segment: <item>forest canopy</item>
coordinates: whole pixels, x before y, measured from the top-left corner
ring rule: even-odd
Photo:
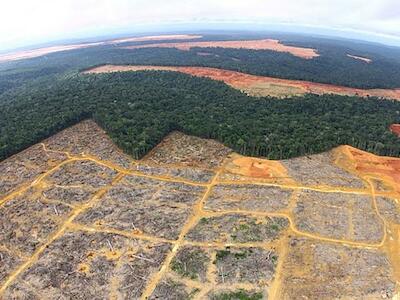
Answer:
[[[342,144],[347,144],[381,155],[400,156],[400,143],[398,138],[388,130],[391,123],[400,123],[400,103],[395,101],[332,95],[321,96],[309,94],[303,97],[280,100],[273,98],[256,98],[248,96],[222,83],[210,79],[194,77],[176,72],[144,71],[95,75],[83,75],[77,74],[49,81],[43,80],[33,85],[16,89],[0,97],[0,160],[5,158],[67,127],[87,118],[93,118],[110,136],[117,145],[135,158],[140,158],[160,142],[163,137],[174,130],[201,137],[216,139],[240,153],[247,155],[281,159],[325,151]]]

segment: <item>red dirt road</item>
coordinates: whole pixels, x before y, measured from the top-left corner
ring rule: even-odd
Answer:
[[[165,40],[174,40],[193,39],[197,39],[203,37],[199,35],[159,35],[157,36],[151,36],[137,37],[117,39],[107,41],[91,43],[87,43],[67,45],[62,45],[29,50],[18,51],[4,54],[0,54],[0,63],[3,62],[11,61],[42,56],[48,54],[63,51],[73,50],[78,49],[92,47],[102,45],[114,44],[118,44],[128,42],[156,41]]]
[[[321,94],[334,94],[365,97],[370,96],[400,100],[400,89],[374,89],[366,90],[312,82],[296,80],[281,79],[270,77],[258,76],[232,71],[213,68],[201,67],[144,66],[135,66],[123,65],[119,66],[113,65],[104,65],[86,71],[83,73],[104,73],[124,71],[158,70],[175,71],[195,76],[206,77],[216,80],[224,81],[228,85],[246,92],[251,95],[264,96],[277,96],[275,89],[280,88],[280,96],[289,96],[300,95],[308,93]]]
[[[315,49],[298,47],[292,46],[288,46],[280,43],[280,41],[271,39],[265,39],[263,40],[255,40],[233,41],[214,41],[210,42],[206,41],[202,42],[191,42],[169,43],[163,43],[143,45],[124,47],[127,49],[150,48],[156,47],[161,48],[178,48],[176,49],[187,51],[194,47],[199,47],[206,48],[211,47],[234,48],[240,49],[263,50],[271,50],[281,52],[286,52],[298,57],[306,59],[311,59],[320,56]]]

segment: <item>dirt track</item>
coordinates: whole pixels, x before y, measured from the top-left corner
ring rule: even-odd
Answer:
[[[286,52],[298,57],[306,59],[311,59],[320,56],[315,49],[298,47],[281,44],[279,40],[265,39],[263,40],[256,40],[234,41],[192,42],[167,43],[163,43],[144,45],[132,46],[124,47],[127,49],[150,48],[154,47],[171,48],[178,48],[176,49],[187,51],[195,47],[207,48],[212,47],[233,48],[240,49],[263,50],[271,50],[279,52]]]
[[[258,76],[232,71],[213,68],[201,67],[186,67],[152,66],[105,65],[85,71],[85,73],[104,73],[124,71],[158,70],[175,71],[195,76],[208,77],[216,80],[220,80],[231,86],[254,96],[265,96],[284,97],[302,95],[307,93],[322,94],[333,94],[365,97],[370,96],[400,100],[400,88],[391,90],[387,89],[374,89],[366,90],[325,84],[296,80],[281,79],[270,77]]]

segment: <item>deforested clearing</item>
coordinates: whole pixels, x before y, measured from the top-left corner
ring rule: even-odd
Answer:
[[[105,45],[119,44],[129,42],[140,42],[153,41],[174,40],[178,40],[197,39],[203,37],[199,35],[157,35],[155,36],[131,37],[97,42],[89,43],[85,43],[65,45],[61,45],[41,48],[28,50],[16,51],[4,54],[0,54],[0,63],[3,62],[18,60],[30,58],[38,57],[49,54],[64,51],[73,50],[91,47]]]
[[[164,71],[174,71],[188,74],[193,76],[206,77],[216,80],[223,81],[227,84],[252,96],[269,96],[282,98],[287,97],[303,95],[309,93],[322,95],[323,94],[332,94],[365,97],[375,97],[400,100],[400,88],[396,89],[361,89],[307,81],[283,79],[263,76],[259,76],[228,70],[205,67],[190,67],[168,66],[154,66],[114,65],[104,65],[84,71],[84,73],[91,74],[131,71],[157,70]]]
[[[34,146],[5,160],[0,165],[0,299],[104,298],[119,299],[190,299],[281,299],[304,298],[312,299],[355,298],[372,299],[397,297],[400,277],[400,261],[398,256],[400,211],[399,159],[374,155],[348,146],[341,146],[324,153],[280,161],[241,156],[216,142],[173,132],[142,160],[133,160],[122,153],[93,121],[87,120],[64,130]]]
[[[347,54],[348,57],[355,59],[360,60],[367,63],[371,63],[372,61],[371,59],[359,56],[358,56]]]
[[[178,48],[176,49],[187,51],[194,47],[205,48],[214,48],[218,47],[223,48],[248,49],[253,50],[270,50],[280,52],[285,52],[304,59],[311,59],[319,56],[317,50],[313,49],[286,45],[282,44],[279,40],[269,39],[264,39],[260,40],[254,40],[232,41],[220,41],[188,42],[166,43],[161,43],[129,46],[124,48],[130,49],[147,48],[151,48],[155,47],[160,48]]]

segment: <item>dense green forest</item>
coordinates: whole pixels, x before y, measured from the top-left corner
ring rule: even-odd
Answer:
[[[292,35],[274,34],[205,34],[201,40],[233,40],[271,38],[280,39],[284,44],[315,48],[322,55],[309,61],[286,53],[264,50],[256,50],[211,48],[199,48],[188,51],[183,51],[175,49],[152,48],[131,50],[121,49],[121,46],[143,44],[150,42],[141,42],[102,46],[50,54],[41,57],[6,63],[0,63],[0,94],[30,82],[34,82],[41,78],[63,74],[68,74],[97,65],[107,63],[111,64],[174,65],[206,66],[233,70],[251,74],[312,81],[361,88],[400,88],[400,49],[375,44],[341,40],[333,40]],[[373,59],[372,63],[367,63],[347,57],[347,54],[359,55]],[[211,53],[216,55],[202,56],[196,55],[199,50]],[[175,42],[171,40],[159,42]]]
[[[342,144],[347,144],[382,155],[400,156],[400,140],[387,129],[391,123],[400,123],[400,103],[394,101],[330,95],[306,95],[305,97],[281,100],[270,98],[256,98],[250,97],[222,83],[210,79],[193,77],[175,72],[145,71],[95,75],[82,75],[75,73],[67,73],[61,76],[48,76],[29,84],[9,90],[0,96],[0,160],[5,158],[85,118],[93,118],[125,152],[139,159],[172,130],[179,130],[185,133],[207,138],[215,138],[242,154],[279,159],[320,152]]]

